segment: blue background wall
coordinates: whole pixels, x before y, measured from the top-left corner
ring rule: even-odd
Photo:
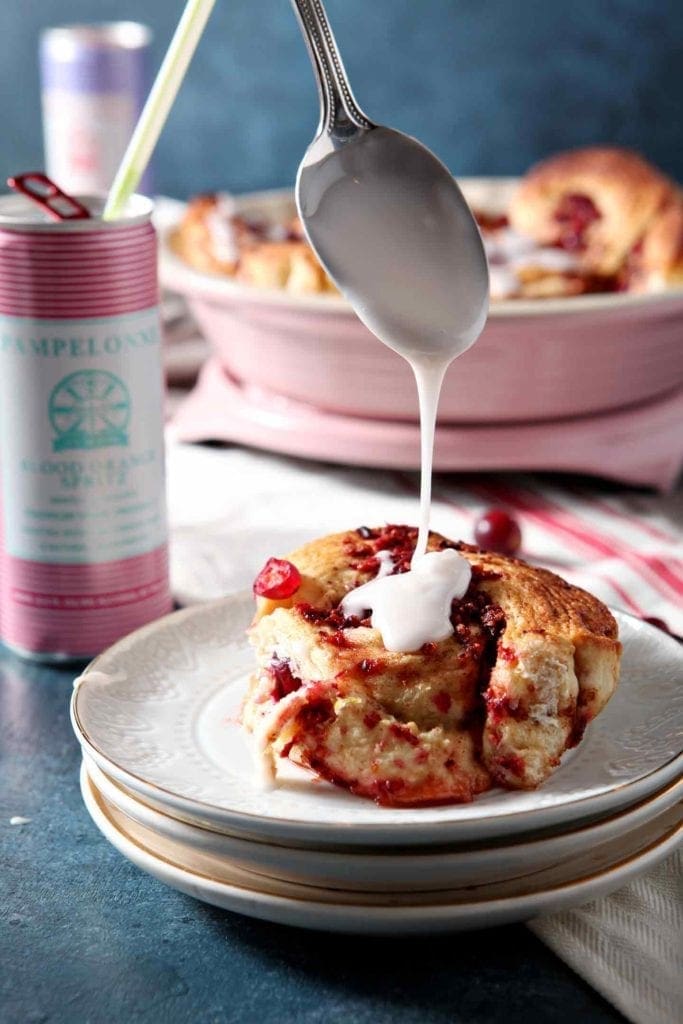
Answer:
[[[416,135],[437,151],[456,173],[517,173],[544,154],[566,146],[606,140],[636,147],[683,181],[681,102],[683,91],[683,0],[351,0],[328,0],[329,10],[359,100],[371,116]],[[299,160],[317,121],[317,100],[306,53],[287,0],[219,0],[156,154],[157,189],[176,196],[216,187],[239,190],[291,183]],[[180,0],[0,0],[0,174],[42,165],[38,77],[36,62],[37,39],[40,28],[61,22],[131,18],[147,22],[156,31],[153,61],[156,68],[184,3]]]

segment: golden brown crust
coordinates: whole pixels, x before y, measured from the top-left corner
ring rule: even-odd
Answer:
[[[270,740],[277,752],[360,794],[393,804],[465,800],[496,783],[513,788],[532,788],[543,781],[611,696],[617,681],[620,648],[614,618],[600,601],[547,571],[464,545],[456,545],[473,567],[473,582],[464,600],[453,604],[454,636],[418,652],[396,653],[385,651],[379,633],[366,622],[345,622],[336,609],[347,592],[377,574],[377,550],[389,550],[395,563],[405,566],[415,543],[415,531],[405,527],[388,527],[365,531],[346,531],[310,543],[287,556],[302,575],[299,591],[285,602],[259,599],[251,636],[260,667],[257,683],[245,707],[245,722],[252,728],[269,715]],[[438,534],[430,534],[431,551],[454,545]]]
[[[232,277],[260,288],[285,290],[295,294],[313,294],[336,293],[336,289],[305,239],[298,217],[292,217],[276,229],[271,225],[271,232],[283,236],[277,239],[269,238],[264,225],[254,225],[234,212],[229,198],[216,195],[203,195],[190,200],[180,224],[170,240],[174,251],[186,262],[199,271]]]
[[[258,287],[280,289],[296,294],[320,294],[333,290],[333,286],[322,267],[305,241],[285,241],[281,242],[263,242],[258,246],[242,254],[236,276],[239,280]]]
[[[215,260],[211,250],[208,227],[203,214],[206,208],[214,208],[214,197],[196,197],[188,206],[181,222],[171,236],[171,246],[178,256],[195,269],[202,272],[213,273],[232,274],[235,266],[234,262],[221,264]]]
[[[238,245],[246,246],[248,231],[243,222],[236,224],[233,230],[234,236],[234,245],[221,248],[215,244],[215,237],[211,227],[212,219],[221,216],[221,200],[217,195],[209,194],[196,197],[188,204],[181,222],[171,238],[172,248],[181,258],[195,269],[207,273],[232,276],[237,268],[238,258]]]
[[[683,287],[683,194],[679,189],[652,220],[643,238],[641,251],[635,254],[635,265],[628,289],[645,292],[658,291],[668,287]]]
[[[596,146],[557,154],[532,168],[525,176],[511,202],[508,218],[513,229],[540,245],[517,254],[507,265],[515,285],[493,296],[532,299],[559,298],[618,290],[646,293],[683,285],[683,199],[676,185],[636,153],[615,147]],[[171,237],[171,245],[181,258],[198,271],[235,278],[254,287],[288,291],[295,295],[338,295],[338,290],[322,268],[307,241],[298,217],[292,216],[277,223],[251,221],[239,214],[230,196],[204,195],[191,200],[180,224]],[[492,240],[507,224],[506,217],[476,213],[486,239]],[[565,257],[566,267],[558,263],[558,255]],[[559,254],[557,246],[570,250]]]
[[[527,299],[563,298],[583,294],[587,291],[585,278],[579,274],[570,272],[554,273],[533,265],[528,267],[518,269],[517,274],[519,281],[519,296]]]
[[[600,218],[588,223],[583,236],[582,263],[590,271],[606,275],[617,273],[633,248],[643,236],[650,224],[675,193],[675,186],[669,179],[636,153],[616,147],[590,147],[561,153],[539,163],[526,174],[511,202],[509,213],[511,224],[517,230],[544,244],[554,244],[562,241],[564,226],[559,217],[563,202],[574,197],[585,197],[593,203]]]

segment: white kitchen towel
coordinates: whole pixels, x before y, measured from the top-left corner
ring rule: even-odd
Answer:
[[[532,931],[570,966],[635,1024],[680,1024],[683,1018],[683,851],[679,851],[649,872],[612,895],[579,908],[537,919],[529,925]]]
[[[169,443],[169,493],[172,581],[175,595],[181,603],[193,603],[247,587],[268,556],[283,555],[307,539],[332,531],[367,524],[416,521],[418,480],[416,474],[326,466],[235,447],[212,448]],[[503,505],[517,516],[523,532],[522,557],[556,571],[614,606],[636,615],[661,617],[676,634],[683,635],[683,491],[663,497],[585,481],[515,475],[462,477],[436,475],[431,526],[449,536],[471,542],[476,518],[487,505]],[[680,853],[613,895],[581,908],[535,920],[530,927],[549,947],[636,1024],[682,1024],[683,1012],[681,1001],[681,858]]]

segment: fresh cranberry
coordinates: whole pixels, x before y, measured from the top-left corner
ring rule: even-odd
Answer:
[[[479,518],[476,524],[474,533],[476,542],[481,548],[505,555],[514,555],[520,548],[522,539],[520,527],[515,519],[505,510],[493,508],[489,510]]]
[[[297,568],[290,562],[282,559],[270,558],[256,578],[253,585],[253,592],[258,596],[278,600],[286,599],[294,595],[301,585],[301,576]]]
[[[662,619],[658,617],[643,617],[643,621],[666,633],[671,633],[667,623]]]

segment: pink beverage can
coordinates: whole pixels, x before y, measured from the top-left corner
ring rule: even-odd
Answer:
[[[125,22],[60,26],[43,31],[40,42],[40,57],[45,165],[48,176],[67,192],[87,194],[106,192],[110,186],[139,116],[147,91],[148,66],[151,30],[142,24]],[[147,172],[141,185],[141,192],[149,193],[152,185]]]
[[[103,201],[81,197],[93,219],[50,221],[23,195],[0,196],[0,638],[16,652],[50,661],[90,657],[120,637],[170,610],[163,435],[163,386],[158,298],[156,235],[151,223],[152,202],[139,195],[132,198],[123,219],[107,223],[99,219]]]

